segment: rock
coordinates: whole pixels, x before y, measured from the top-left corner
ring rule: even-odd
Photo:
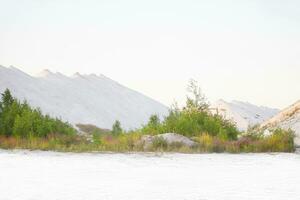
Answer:
[[[191,147],[197,144],[197,143],[186,137],[182,135],[175,133],[166,133],[157,135],[153,136],[147,135],[142,136],[141,141],[141,142],[143,145],[144,149],[149,149],[152,145],[153,141],[158,138],[160,138],[164,139],[167,143],[168,145],[176,143],[180,143],[184,146]]]
[[[154,136],[146,135],[145,135],[141,137],[141,142],[140,140],[139,145],[142,145],[144,149],[149,149],[151,146],[154,140]]]
[[[179,134],[173,133],[166,133],[164,134],[159,135],[156,137],[160,137],[164,139],[169,144],[175,143],[178,142],[183,144],[183,145],[191,147],[192,146],[196,144],[195,142],[184,136]]]

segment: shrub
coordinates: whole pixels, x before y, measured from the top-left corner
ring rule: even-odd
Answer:
[[[204,133],[196,137],[193,137],[193,140],[199,143],[199,147],[202,151],[206,151],[211,152],[213,148],[213,142],[214,138],[210,135],[206,133]]]
[[[203,94],[202,94],[200,89],[195,82],[192,82],[189,87],[189,91],[192,92],[192,97],[187,96],[186,106],[180,110],[176,105],[169,111],[169,115],[165,117],[163,121],[160,121],[157,116],[151,116],[148,123],[140,131],[145,134],[159,134],[169,132],[173,132],[181,134],[188,137],[200,136],[204,132],[212,136],[217,136],[225,140],[236,140],[239,133],[237,129],[235,124],[219,115],[214,115],[209,112],[208,105]]]
[[[273,131],[273,134],[264,138],[260,141],[260,145],[259,147],[261,151],[284,152],[293,152],[294,150],[294,138],[295,136],[293,131],[289,130],[288,131],[281,129],[277,129]]]

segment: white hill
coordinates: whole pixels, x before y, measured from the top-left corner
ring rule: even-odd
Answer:
[[[214,103],[210,108],[214,111],[212,112],[217,112],[221,115],[225,117],[225,118],[234,122],[235,122],[239,130],[243,131],[247,130],[248,127],[254,125],[259,124],[269,119],[279,112],[279,110],[277,109],[270,108],[261,106],[257,106],[246,102],[242,102],[238,101],[227,102],[223,100],[218,100],[218,101]]]
[[[290,106],[283,110],[272,118],[268,120],[261,125],[261,127],[270,129],[278,127],[285,129],[291,129],[294,131],[295,131],[296,136],[295,141],[296,145],[300,146],[300,99],[299,101]]]
[[[2,93],[6,88],[10,89],[13,95],[22,100],[26,99],[33,107],[40,107],[43,112],[55,117],[59,117],[73,124],[79,123],[96,125],[102,128],[110,128],[116,119],[121,121],[122,127],[127,129],[139,127],[141,124],[146,123],[151,114],[157,114],[161,116],[167,114],[168,108],[160,103],[135,91],[125,87],[110,79],[102,75],[98,76],[94,74],[88,75],[83,75],[76,73],[71,77],[58,73],[54,73],[48,70],[44,70],[35,77],[27,74],[14,67],[7,68],[0,65],[0,92]]]

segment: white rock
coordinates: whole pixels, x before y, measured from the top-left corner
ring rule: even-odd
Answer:
[[[185,146],[191,147],[197,144],[197,143],[182,135],[175,133],[163,133],[165,134],[161,134],[153,136],[148,135],[142,136],[141,141],[143,143],[144,147],[144,149],[148,149],[150,148],[152,144],[155,139],[160,138],[164,139],[167,143],[169,145],[173,143],[180,143]]]

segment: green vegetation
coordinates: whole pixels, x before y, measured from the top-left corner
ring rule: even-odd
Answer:
[[[116,136],[109,134],[94,135],[92,142],[88,141],[84,136],[75,136],[49,135],[46,137],[33,137],[29,138],[11,137],[0,136],[0,147],[6,149],[20,149],[43,150],[51,150],[67,152],[116,152],[141,152],[145,151],[160,152],[170,152],[193,153],[221,152],[236,153],[263,152],[294,152],[293,133],[291,132],[281,130],[277,130],[274,134],[266,137],[260,138],[242,137],[237,140],[223,140],[217,137],[204,134],[192,138],[197,144],[196,146],[190,147],[185,146],[178,142],[169,144],[163,139],[155,139],[152,145],[149,149],[144,149],[140,140],[142,136],[140,133],[121,134]]]
[[[25,100],[22,104],[17,99],[13,98],[9,90],[6,90],[2,95],[0,103],[0,135],[8,137],[12,136],[17,137],[25,138],[36,137],[46,137],[51,134],[68,135],[75,135],[76,131],[72,126],[58,119],[54,119],[47,115],[43,115],[39,109],[32,109]]]
[[[76,152],[99,151],[125,152],[140,151],[178,152],[187,153],[220,152],[228,152],[232,153],[249,152],[294,152],[294,135],[292,131],[287,131],[280,129],[276,129],[270,136],[266,136],[256,127],[251,128],[245,133],[239,132],[233,123],[216,114],[211,114],[208,104],[196,83],[192,81],[188,88],[192,95],[187,97],[186,106],[181,109],[177,106],[173,106],[168,115],[161,121],[157,115],[151,116],[148,123],[140,129],[128,131],[123,130],[119,121],[114,122],[111,130],[99,128],[93,125],[76,124],[80,131],[85,134],[79,133],[69,124],[42,114],[40,110],[31,108],[27,102],[20,102],[12,96],[8,89],[2,95],[0,103],[0,148],[13,149],[11,148],[67,151]],[[178,133],[187,137],[196,142],[196,146],[188,147],[179,142],[175,142],[170,144],[162,138],[156,138],[149,149],[145,149],[141,138],[146,135],[156,135],[168,132]]]
[[[236,140],[226,140],[206,134],[193,138],[195,141],[199,143],[199,152],[223,152],[238,153],[245,152],[243,153],[256,152],[294,152],[294,133],[291,131],[287,131],[280,129],[276,129],[272,135],[266,136],[256,136],[248,135],[242,136]]]
[[[112,127],[112,134],[114,135],[118,135],[122,133],[123,131],[121,127],[121,125],[120,121],[116,120]]]
[[[202,94],[200,89],[194,81],[191,82],[187,90],[192,93],[192,97],[187,97],[186,105],[183,109],[179,109],[175,104],[170,111],[168,115],[161,123],[157,115],[151,116],[148,124],[144,126],[140,131],[145,134],[150,134],[154,135],[168,132],[179,133],[185,136],[190,137],[194,137],[202,135],[204,133],[221,138],[227,140],[233,140],[237,139],[239,132],[236,127],[233,123],[216,114],[214,115],[210,113],[208,104],[205,99],[204,95]]]

